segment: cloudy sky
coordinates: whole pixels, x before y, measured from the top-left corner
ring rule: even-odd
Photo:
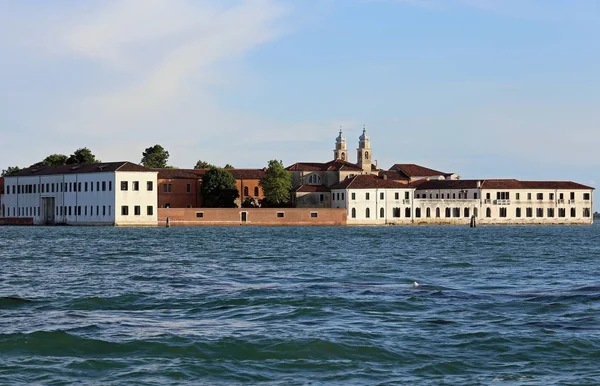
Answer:
[[[374,158],[386,169],[394,163],[417,163],[470,178],[564,179],[597,186],[600,175],[600,0],[97,0],[0,0],[0,168],[15,165],[25,167],[53,153],[69,154],[79,147],[88,147],[103,161],[129,160],[139,163],[143,149],[158,143],[170,151],[172,166],[191,168],[199,158],[220,165],[230,163],[237,167],[263,167],[269,159],[281,159],[287,165],[300,161],[329,161],[340,125],[344,130],[353,159],[363,124],[371,137]]]

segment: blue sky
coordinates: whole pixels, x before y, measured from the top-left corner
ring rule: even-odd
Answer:
[[[158,143],[169,149],[171,165],[190,168],[199,158],[220,165],[230,163],[237,167],[263,167],[271,159],[281,159],[287,165],[300,161],[327,161],[331,159],[335,136],[342,125],[353,160],[363,124],[371,137],[374,158],[386,169],[395,163],[417,163],[439,170],[458,173],[464,178],[505,178],[571,180],[596,186],[600,179],[600,1],[596,0],[161,0],[58,0],[53,2],[0,0],[0,138],[0,168],[14,165],[27,166],[53,153],[69,154],[79,147],[89,147],[100,159],[140,161],[143,149]]]

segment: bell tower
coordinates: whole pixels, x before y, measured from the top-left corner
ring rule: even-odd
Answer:
[[[370,138],[366,134],[366,129],[367,128],[363,127],[363,132],[359,139],[359,146],[357,150],[357,166],[363,169],[363,173],[371,173],[372,167],[372,154],[370,146]]]
[[[337,160],[348,161],[348,151],[346,145],[346,141],[342,134],[342,130],[340,127],[340,131],[338,136],[336,139],[336,141],[334,153],[334,160]]]

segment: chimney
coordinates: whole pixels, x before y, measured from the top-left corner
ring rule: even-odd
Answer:
[[[382,178],[384,179],[382,180],[387,180],[388,178],[387,174],[383,174]]]
[[[378,167],[378,160],[375,160],[375,165],[376,169],[380,169]]]

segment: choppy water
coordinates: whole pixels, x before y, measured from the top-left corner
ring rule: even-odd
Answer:
[[[295,384],[326,384],[513,385],[600,385],[600,225],[564,227],[312,227],[148,228],[0,227],[0,384],[238,384],[242,383]]]

